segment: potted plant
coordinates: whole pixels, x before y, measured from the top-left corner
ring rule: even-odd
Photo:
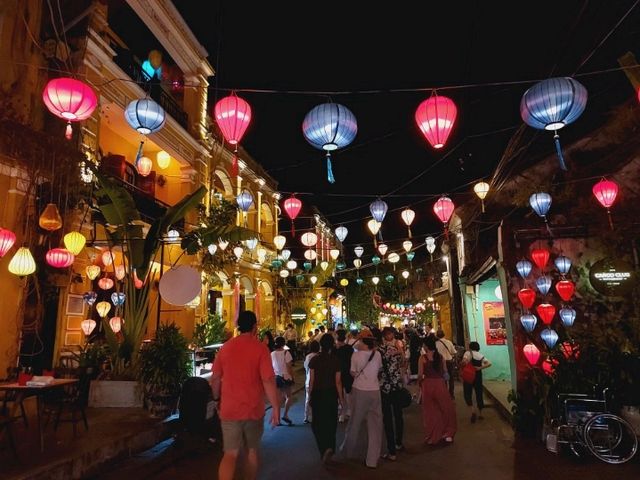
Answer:
[[[226,330],[226,323],[217,313],[209,313],[205,320],[195,325],[193,336],[193,343],[198,349],[209,345],[225,342],[232,334]]]
[[[182,384],[190,376],[192,367],[190,353],[187,340],[174,323],[166,325],[160,325],[154,341],[150,342],[143,347],[140,353],[140,379],[144,386],[145,403],[153,416],[166,417],[175,411]]]

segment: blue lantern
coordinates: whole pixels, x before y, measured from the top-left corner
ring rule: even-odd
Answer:
[[[517,270],[519,275],[524,279],[526,279],[529,275],[532,269],[532,263],[525,259],[524,259],[517,262],[516,267]]]
[[[565,327],[570,327],[574,324],[576,316],[576,312],[573,308],[569,307],[565,307],[559,310],[559,315]]]
[[[308,261],[307,261],[303,263],[303,266],[304,270],[308,272],[309,271],[312,269],[312,263]]]
[[[544,329],[541,333],[540,336],[547,346],[550,349],[554,348],[558,340],[558,334],[553,329],[547,328],[548,329]]]
[[[385,280],[390,283],[394,281],[394,276],[390,274],[385,277]]]
[[[341,261],[336,264],[336,269],[338,270],[342,270],[346,268],[346,264],[345,263]]]
[[[246,213],[250,208],[253,202],[253,198],[248,190],[244,189],[241,193],[237,195],[236,200],[239,207],[242,211]]]
[[[361,285],[365,282],[364,281],[362,278],[358,277],[357,276],[356,281],[357,285]]]
[[[114,292],[111,296],[111,300],[114,306],[121,306],[124,304],[126,296],[124,293],[118,292]]]
[[[567,257],[562,255],[557,257],[554,261],[556,267],[560,273],[564,275],[568,273],[572,265],[572,264],[571,260]]]
[[[388,208],[388,204],[379,198],[370,204],[370,211],[373,217],[377,222],[382,223],[386,215]]]
[[[406,253],[407,259],[410,263],[414,258],[415,256],[415,252],[411,251]]]
[[[379,256],[375,255],[372,257],[372,261],[373,265],[377,266],[378,265],[381,263],[381,258]]]
[[[357,122],[353,113],[345,106],[331,102],[319,105],[308,112],[304,119],[302,127],[304,136],[309,143],[316,148],[326,151],[328,181],[335,184],[335,179],[333,175],[331,163],[331,154],[330,152],[349,145],[354,139],[357,133]]]
[[[557,131],[567,125],[575,121],[585,109],[588,95],[585,87],[577,81],[568,77],[559,77],[544,80],[534,85],[525,92],[520,102],[520,113],[523,121],[532,127],[541,130],[549,130],[554,131],[554,139],[560,165],[563,170],[567,169],[565,164]]]
[[[97,299],[97,295],[96,292],[92,291],[88,291],[83,294],[83,299],[86,304],[90,306],[91,306],[95,303]]]
[[[542,192],[538,192],[530,195],[529,201],[530,205],[535,212],[546,221],[546,216],[551,206],[552,201],[552,197],[548,193]]]
[[[525,314],[520,317],[520,319],[521,323],[526,332],[530,333],[534,330],[537,324],[537,319],[535,315],[531,314]]]
[[[536,286],[542,295],[546,295],[549,291],[551,287],[552,283],[552,279],[548,276],[544,275],[539,277],[536,280]]]
[[[124,112],[125,119],[130,126],[143,135],[147,135],[159,131],[164,126],[166,118],[165,112],[159,104],[148,98],[131,101]],[[144,139],[140,143],[135,162],[136,166],[142,154]]]

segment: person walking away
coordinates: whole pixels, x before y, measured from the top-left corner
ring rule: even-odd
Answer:
[[[284,413],[281,420],[290,425],[293,423],[288,416],[289,410],[293,401],[292,396],[292,387],[294,383],[292,365],[292,357],[289,351],[284,349],[285,343],[284,337],[280,336],[275,339],[275,349],[271,354],[272,365],[276,376],[276,385],[281,398],[281,405],[284,399]]]
[[[477,418],[482,419],[482,409],[484,408],[483,393],[483,379],[482,370],[492,366],[491,362],[480,353],[480,344],[474,341],[469,343],[469,350],[464,353],[462,360],[462,367],[470,363],[475,368],[476,372],[473,383],[463,382],[463,392],[465,401],[471,412],[471,423],[475,423]],[[473,391],[475,394],[477,408],[473,405],[472,398]]]
[[[420,358],[418,380],[422,391],[423,421],[425,433],[425,442],[429,445],[437,445],[443,441],[447,444],[452,444],[457,428],[455,406],[448,392],[444,377],[446,366],[444,360],[437,350],[435,336],[428,336],[423,340],[425,352]]]
[[[284,333],[284,337],[286,342],[287,347],[288,347],[292,357],[292,365],[295,365],[295,361],[297,358],[297,336],[298,338],[297,332],[293,325],[294,324],[289,323]]]
[[[311,359],[315,357],[319,353],[320,349],[320,344],[314,340],[309,344],[310,352],[306,356],[304,362],[304,368],[306,373],[305,386],[305,398],[304,421],[305,424],[310,423],[311,413],[311,407],[310,370],[310,366],[309,366]]]
[[[382,360],[382,369],[380,383],[382,412],[384,429],[387,443],[387,452],[381,457],[395,461],[398,450],[403,448],[403,431],[404,427],[402,407],[397,393],[403,388],[403,373],[402,369],[404,361],[403,353],[398,347],[394,329],[390,327],[384,327],[382,331],[383,342],[379,349]]]
[[[341,449],[348,458],[354,458],[357,448],[357,444],[361,428],[366,424],[367,428],[367,443],[366,466],[370,468],[376,468],[380,457],[382,440],[382,414],[380,389],[378,375],[382,366],[381,354],[375,349],[375,339],[367,335],[356,344],[356,349],[351,358],[350,372],[354,379],[351,395],[351,417],[347,427]]]
[[[280,410],[274,372],[268,350],[257,338],[257,319],[252,311],[244,311],[239,314],[238,323],[239,336],[226,341],[215,357],[212,376],[210,381],[215,402],[219,402],[219,411],[223,436],[224,454],[218,470],[218,479],[223,480],[230,480],[234,478],[236,464],[240,449],[246,449],[247,455],[245,470],[246,479],[256,479],[258,469],[258,450],[263,431],[265,407],[264,399],[265,393],[272,406],[271,421],[272,427],[279,423]]]
[[[262,343],[266,345],[269,351],[269,352],[273,352],[275,348],[275,344],[273,335],[270,330],[267,330],[263,333],[262,338]]]
[[[350,373],[351,359],[354,350],[352,346],[346,343],[346,331],[343,329],[337,331],[336,354],[339,358],[342,384],[343,388],[343,400],[338,421],[341,423],[345,422],[350,415],[349,399],[353,383],[353,378]]]
[[[448,387],[451,398],[454,399],[454,363],[456,355],[456,350],[454,344],[446,338],[443,330],[439,328],[436,334],[437,338],[436,345],[438,351],[445,361],[447,374],[445,378],[448,384]]]
[[[411,330],[409,333],[409,376],[410,382],[416,380],[418,377],[418,367],[420,356],[421,343],[422,343],[420,338],[415,330]]]
[[[314,339],[319,342],[322,337],[326,332],[325,331],[325,326],[320,324],[319,329],[316,329],[318,332],[315,337]]]
[[[320,353],[312,358],[309,362],[312,418],[312,428],[322,460],[325,464],[329,462],[335,450],[338,415],[338,408],[343,402],[343,388],[341,380],[340,364],[337,356],[332,353],[334,346],[334,340],[332,335],[326,334],[320,339]]]

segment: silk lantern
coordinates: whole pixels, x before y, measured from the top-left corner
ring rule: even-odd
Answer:
[[[409,208],[405,208],[401,213],[401,217],[403,221],[407,226],[408,230],[408,236],[410,240],[412,237],[411,226],[415,218],[415,211]]]
[[[312,232],[305,232],[301,237],[301,242],[304,246],[309,247],[315,246],[317,244],[318,238],[316,234]]]
[[[113,332],[117,334],[117,333],[121,331],[122,325],[122,321],[121,317],[117,316],[113,316],[109,321],[110,328],[111,328]]]
[[[321,269],[324,271],[326,271],[329,266],[329,262],[325,261],[321,261],[320,264]]]
[[[337,260],[340,254],[340,250],[335,248],[331,249],[330,248],[329,254],[330,256],[333,260]]]
[[[166,115],[164,109],[157,103],[149,98],[142,98],[129,103],[124,113],[125,119],[130,126],[141,134],[145,136],[158,131],[163,128],[166,120]],[[140,143],[134,164],[138,166],[138,161],[142,155],[144,140],[144,136]]]
[[[565,307],[560,309],[559,314],[560,317],[564,326],[569,327],[573,326],[576,316],[576,312],[573,308],[569,307]]]
[[[145,156],[141,156],[135,161],[135,166],[138,173],[143,177],[147,177],[151,173],[153,166],[152,160]]]
[[[592,190],[594,195],[600,204],[606,209],[611,230],[613,228],[613,224],[610,209],[616,199],[619,189],[618,185],[614,182],[603,178],[593,186]]]
[[[107,250],[102,253],[101,259],[103,264],[107,267],[113,264],[114,255],[111,250]]]
[[[415,256],[415,252],[411,251],[406,253],[407,259],[411,263]]]
[[[364,248],[361,246],[357,246],[354,248],[354,252],[355,254],[358,258],[362,257],[362,256],[364,252]]]
[[[237,195],[236,200],[237,204],[241,211],[245,214],[249,211],[250,208],[253,203],[253,198],[251,194],[247,189],[243,189],[241,193]]]
[[[103,290],[110,290],[114,285],[114,281],[111,279],[107,277],[102,277],[98,282],[98,286]]]
[[[529,199],[530,206],[534,210],[537,215],[541,217],[547,222],[546,216],[551,207],[552,201],[552,196],[545,192],[538,192],[532,194]]]
[[[28,248],[23,246],[18,249],[9,263],[8,268],[9,272],[20,277],[32,274],[36,271],[36,264],[33,256]]]
[[[525,314],[520,317],[520,321],[525,331],[529,333],[533,331],[535,328],[537,324],[537,318],[532,314]]]
[[[343,262],[341,261],[336,264],[336,269],[339,270],[344,270],[346,268],[346,264]]]
[[[485,210],[484,201],[489,191],[490,187],[488,183],[484,182],[479,182],[474,185],[474,191],[475,193],[481,201],[481,210],[484,214]]]
[[[291,230],[292,236],[295,236],[295,231],[294,222],[295,218],[299,215],[302,207],[302,203],[299,199],[294,196],[292,196],[283,201],[284,209],[291,221]]]
[[[532,307],[535,300],[535,293],[532,289],[528,288],[524,288],[518,291],[518,297],[521,303],[526,309],[530,309]]]
[[[348,230],[345,226],[340,226],[335,229],[336,238],[337,237],[340,242],[343,242],[346,238],[348,234]]]
[[[520,113],[524,122],[535,129],[554,131],[554,141],[561,169],[567,169],[563,156],[558,134],[558,130],[575,121],[585,109],[588,95],[585,87],[573,78],[567,77],[556,77],[547,79],[537,83],[528,89],[522,97],[520,105]]]
[[[377,222],[382,223],[385,217],[388,210],[388,206],[386,202],[379,198],[370,204],[370,211],[372,216]]]
[[[317,253],[315,250],[311,249],[308,249],[304,251],[304,256],[307,260],[312,261],[316,259],[317,257]]]
[[[413,246],[413,243],[409,240],[405,240],[402,245],[405,252],[410,252]]]
[[[318,279],[318,277],[314,275],[312,275],[309,280],[310,280],[311,284],[314,285],[315,285]]]
[[[540,352],[538,348],[532,343],[527,343],[523,348],[523,352],[529,364],[533,366],[537,364],[540,357]]]
[[[229,241],[227,240],[219,239],[218,243],[218,247],[223,251],[226,249],[229,244]]]
[[[74,231],[68,233],[63,237],[63,241],[66,249],[74,255],[80,254],[86,243],[86,237],[79,232]]]
[[[16,235],[11,231],[6,229],[0,228],[0,258],[4,257],[8,251],[12,248],[16,241]]]
[[[409,273],[407,270],[403,270],[401,274],[404,279],[407,280],[410,274]]]
[[[86,274],[89,279],[93,281],[94,280],[98,277],[101,271],[100,267],[96,265],[90,265],[86,267]]]
[[[544,270],[548,262],[550,255],[549,251],[546,249],[541,248],[537,249],[533,249],[531,252],[531,257],[533,261],[538,267],[540,270]]]
[[[242,247],[238,245],[239,246],[237,246],[233,248],[233,252],[235,256],[237,261],[239,262],[243,255],[244,251],[243,247]]]
[[[213,256],[216,252],[218,248],[219,247],[215,244],[209,244],[207,248],[209,254]]]
[[[93,331],[97,325],[94,319],[86,319],[81,322],[81,328],[85,336],[89,336]]]
[[[552,305],[547,303],[541,303],[536,308],[538,315],[541,319],[545,325],[550,325],[552,322],[556,312],[556,308]]]
[[[348,286],[349,282],[348,279],[344,278],[340,280],[340,285],[344,287]]]
[[[367,226],[372,235],[374,236],[379,232],[382,225],[382,224],[374,219],[370,219],[367,224]]]
[[[394,264],[394,270],[395,268],[395,264],[399,262],[400,261],[400,257],[398,253],[394,252],[391,252],[388,257],[388,261],[393,264]]]
[[[385,279],[388,283],[392,283],[394,280],[394,276],[390,274],[386,276]]]
[[[66,268],[72,265],[75,261],[75,257],[72,253],[65,249],[59,248],[54,248],[46,252],[45,258],[46,262],[51,266],[55,268]]]
[[[105,301],[101,301],[96,304],[96,310],[98,314],[99,314],[101,318],[105,318],[108,314],[111,309],[111,305],[110,303]]]
[[[359,258],[357,258],[353,260],[354,267],[357,269],[359,269],[362,265],[362,260]]]
[[[363,279],[359,277],[357,277],[356,280],[357,285],[361,286],[364,282],[364,279]]]
[[[545,374],[549,376],[553,375],[557,361],[553,361],[548,358],[541,363],[541,365],[542,369]]]
[[[372,260],[373,265],[376,266],[380,264],[381,262],[381,258],[376,255],[374,255],[371,260]]]
[[[453,201],[449,198],[444,196],[439,198],[433,206],[433,210],[436,215],[444,225],[445,233],[446,238],[448,238],[448,223],[454,211],[455,207]]]
[[[243,242],[246,247],[250,250],[253,251],[257,247],[258,243],[258,239],[254,237],[248,239]]]
[[[111,300],[115,307],[121,306],[124,304],[126,297],[125,293],[119,292],[113,292],[111,296]]]
[[[217,102],[214,108],[214,118],[224,137],[227,142],[235,147],[237,153],[237,146],[244,135],[250,123],[252,117],[251,106],[244,100],[234,93],[221,99]]]
[[[97,293],[93,291],[88,291],[90,292],[85,292],[83,295],[83,299],[86,304],[90,306],[94,304],[97,299]]]
[[[555,258],[554,262],[555,266],[562,275],[566,275],[569,271],[571,267],[572,263],[570,259],[567,257],[562,255]]]
[[[65,136],[68,140],[72,138],[72,129],[71,122],[77,122],[89,118],[97,106],[97,97],[93,90],[86,84],[78,80],[66,77],[51,79],[44,88],[42,96],[44,104],[51,113],[67,121]]]
[[[454,126],[457,115],[457,109],[454,102],[448,97],[439,95],[434,91],[431,97],[420,103],[415,113],[415,120],[420,130],[432,147],[438,149],[444,147]]]
[[[277,258],[273,260],[272,259],[271,266],[273,270],[278,270],[282,267],[283,263],[283,262],[281,259]]]
[[[316,106],[305,116],[302,127],[304,136],[311,145],[318,149],[326,151],[327,178],[330,183],[335,183],[335,179],[332,171],[331,156],[331,152],[348,145],[355,139],[357,132],[357,122],[353,113],[347,107],[331,102]]]
[[[273,243],[277,250],[281,250],[283,249],[285,244],[286,244],[286,238],[281,235],[277,235],[273,237]]]
[[[286,264],[286,268],[289,270],[295,270],[297,267],[298,266],[296,261],[294,260],[289,260]]]
[[[529,275],[532,269],[532,264],[528,260],[524,259],[519,261],[516,264],[516,268],[521,278],[526,279]]]
[[[291,251],[287,249],[283,249],[280,254],[282,258],[284,261],[288,261],[291,255]]]
[[[572,281],[566,280],[562,280],[557,283],[555,287],[557,292],[561,298],[565,301],[569,301],[572,297],[575,292],[575,285]]]
[[[386,244],[382,243],[378,245],[378,250],[382,257],[385,255],[388,249],[388,247]]]
[[[556,331],[552,329],[548,328],[543,330],[540,334],[540,336],[549,349],[554,348],[557,343],[559,337]]]
[[[163,170],[169,167],[171,159],[170,155],[165,151],[163,150],[159,151],[156,155],[156,162],[159,168]]]
[[[55,231],[62,228],[62,218],[60,214],[57,206],[53,203],[49,203],[45,208],[39,218],[39,226],[43,229],[49,231]]]
[[[536,280],[536,286],[538,290],[542,295],[546,295],[549,291],[551,287],[552,283],[552,279],[548,276],[544,275],[539,277]]]

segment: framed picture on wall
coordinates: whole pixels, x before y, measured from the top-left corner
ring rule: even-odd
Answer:
[[[85,310],[84,311],[85,304],[83,300],[83,296],[78,294],[67,294],[66,315],[73,315],[84,316]]]

